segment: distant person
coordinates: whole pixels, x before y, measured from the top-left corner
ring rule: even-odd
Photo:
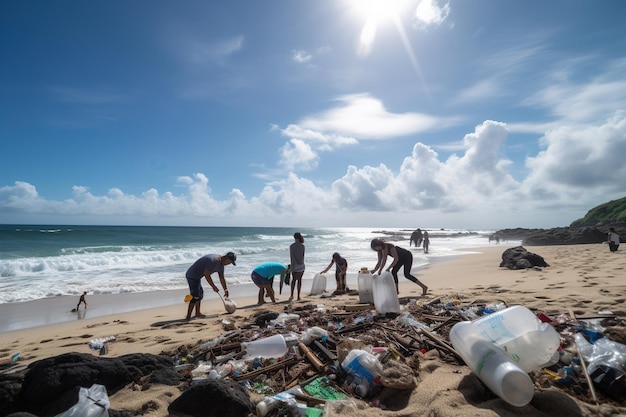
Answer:
[[[608,235],[608,241],[609,247],[611,252],[616,252],[619,247],[620,241],[620,237],[613,227],[611,227],[609,232]]]
[[[427,294],[428,287],[422,283],[410,273],[413,261],[413,257],[411,252],[405,249],[386,242],[380,239],[373,239],[371,242],[371,249],[377,251],[378,255],[378,262],[371,272],[381,274],[386,263],[388,255],[393,257],[393,261],[386,271],[391,271],[395,282],[397,292],[399,295],[398,278],[397,273],[401,267],[404,267],[404,276],[421,287],[424,295]]]
[[[195,307],[195,317],[200,318],[207,317],[201,311],[201,304],[204,294],[202,283],[202,277],[205,277],[210,286],[212,287],[213,291],[219,293],[219,289],[215,285],[211,276],[213,273],[217,272],[219,277],[220,283],[224,291],[224,297],[228,298],[229,294],[224,275],[224,266],[232,264],[236,266],[236,255],[232,252],[227,252],[225,255],[209,254],[200,258],[191,265],[186,273],[186,277],[192,298],[189,303],[186,319],[189,320]]]
[[[288,270],[287,266],[281,263],[275,262],[266,262],[255,267],[252,272],[251,275],[252,280],[259,289],[258,296],[258,305],[261,305],[265,303],[264,298],[264,294],[267,293],[271,299],[272,303],[276,303],[274,290],[272,285],[274,276],[279,275],[282,281],[284,278],[284,274],[286,274]]]
[[[304,261],[305,253],[304,239],[300,233],[296,232],[294,235],[295,242],[290,245],[290,270],[292,278],[290,286],[291,288],[291,295],[288,301],[292,301],[294,296],[294,292],[297,286],[297,301],[301,300],[300,296],[302,283],[302,279],[305,269],[305,265]]]
[[[84,304],[85,309],[87,308],[87,304],[86,299],[87,291],[84,291],[82,295],[80,296],[79,301],[77,305],[76,310],[78,310],[81,304]]]
[[[415,247],[420,247],[421,244],[423,240],[423,236],[422,232],[420,228],[417,228],[412,234],[410,238],[410,248],[412,243],[415,243]]]
[[[337,284],[336,293],[344,293],[349,290],[346,285],[346,276],[348,265],[346,258],[341,257],[339,253],[335,252],[332,256],[330,264],[320,274],[325,274],[332,266],[334,264],[336,265],[335,274],[336,282]]]
[[[424,231],[423,234],[423,249],[425,254],[427,254],[429,250],[429,235],[427,231]]]

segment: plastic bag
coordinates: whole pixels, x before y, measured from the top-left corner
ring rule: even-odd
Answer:
[[[93,384],[90,388],[85,388],[81,387],[79,393],[79,398],[77,403],[69,409],[55,416],[56,417],[109,417],[108,410],[110,404],[105,386],[97,384]]]

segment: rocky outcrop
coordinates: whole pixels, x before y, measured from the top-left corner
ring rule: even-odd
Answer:
[[[595,226],[573,227],[563,227],[547,229],[526,229],[522,228],[510,229],[502,229],[493,234],[501,240],[521,240],[523,245],[533,245],[537,246],[546,245],[562,245],[585,244],[602,243],[607,241],[607,233],[610,227],[614,227],[620,236],[622,242],[626,242],[626,224],[621,223],[619,224],[600,224]]]
[[[536,267],[548,267],[549,265],[541,256],[528,251],[522,246],[506,249],[502,255],[502,261],[499,266],[515,270],[520,269],[526,269]]]
[[[168,357],[149,354],[132,354],[114,358],[101,358],[82,353],[68,353],[34,362],[28,367],[18,393],[15,392],[15,381],[12,385],[5,381],[2,385],[4,394],[11,395],[2,400],[10,405],[1,416],[9,412],[27,412],[43,417],[56,415],[72,407],[78,400],[78,393],[81,387],[88,388],[95,384],[100,384],[106,387],[108,394],[112,394],[130,382],[137,382],[141,380],[143,384],[152,382],[178,385],[181,381],[181,376],[173,370],[173,361]],[[114,411],[110,409],[110,415],[118,415]]]
[[[246,417],[252,412],[253,407],[247,392],[239,383],[229,380],[209,380],[200,384],[194,385],[181,394],[182,395],[171,403],[168,410],[172,416],[182,415],[196,417]]]

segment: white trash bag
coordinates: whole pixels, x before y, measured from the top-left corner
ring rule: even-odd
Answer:
[[[108,409],[110,405],[105,385],[94,384],[89,388],[85,388],[81,387],[79,393],[79,398],[77,403],[69,409],[55,416],[56,417],[108,417]]]

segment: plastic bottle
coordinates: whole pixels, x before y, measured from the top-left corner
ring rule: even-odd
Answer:
[[[273,397],[268,397],[256,404],[256,412],[258,417],[264,417],[268,415],[272,411],[278,407],[281,403],[281,401]]]
[[[398,321],[402,324],[411,326],[417,328],[423,328],[430,331],[430,327],[424,323],[420,322],[412,315],[407,311],[405,311],[402,315],[398,317]]]
[[[509,356],[491,342],[481,337],[474,330],[464,331],[468,326],[473,326],[470,322],[464,321],[454,325],[450,333],[450,340],[453,346],[465,362],[487,387],[502,399],[513,406],[521,407],[526,405],[531,401],[534,394],[534,385],[528,374],[518,367]]]
[[[326,276],[327,275],[318,273],[314,277],[311,289],[309,295],[317,295],[321,294],[326,291],[327,280]]]
[[[283,356],[288,352],[289,348],[295,342],[297,344],[296,335],[286,335],[278,334],[268,337],[259,339],[249,342],[242,342],[241,345],[242,349],[247,351],[243,358],[246,360],[258,357],[271,358],[277,358]]]
[[[382,365],[376,356],[366,351],[359,349],[353,349],[348,354],[341,364],[343,369],[353,378],[354,392],[358,395],[364,397],[374,386],[374,379],[381,374],[383,369]],[[361,392],[363,395],[359,394],[357,391]]]
[[[493,343],[508,354],[523,371],[528,372],[539,369],[545,364],[550,362],[560,345],[560,336],[549,323],[541,323],[534,313],[522,306],[517,305],[493,313],[475,320],[471,322],[471,327],[459,327],[458,331],[465,333],[474,332],[484,339]]]
[[[366,268],[362,268],[361,272],[359,272],[357,277],[359,298],[359,303],[370,304],[374,304],[373,291],[373,276]]]

